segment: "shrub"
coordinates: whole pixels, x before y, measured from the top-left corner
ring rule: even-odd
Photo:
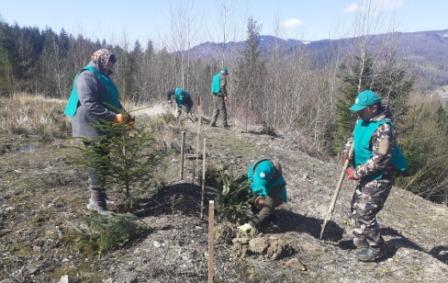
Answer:
[[[433,201],[448,203],[448,150],[446,146],[448,139],[448,134],[445,127],[448,123],[448,116],[443,108],[439,108],[421,103],[418,107],[412,108],[406,116],[405,123],[406,130],[403,134],[402,143],[403,148],[410,165],[410,172],[412,176],[400,179],[398,183],[406,189]]]

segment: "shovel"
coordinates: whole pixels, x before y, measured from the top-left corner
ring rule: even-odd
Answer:
[[[339,178],[330,206],[327,212],[327,214],[321,227],[320,237],[318,238],[322,239],[324,231],[328,221],[330,220],[334,209],[335,204],[339,194],[345,176],[345,172],[348,167],[349,163],[349,159],[350,160],[353,153],[354,147],[354,142],[353,142],[350,148],[347,160],[345,160],[342,171]]]

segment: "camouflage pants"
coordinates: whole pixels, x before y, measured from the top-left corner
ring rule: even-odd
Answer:
[[[211,121],[211,125],[216,125],[217,118],[220,113],[222,114],[223,122],[223,126],[227,126],[228,125],[227,118],[227,113],[226,104],[224,96],[220,95],[213,95],[213,108],[214,108],[212,117]]]
[[[362,181],[358,183],[351,202],[351,208],[352,216],[355,221],[355,227],[353,231],[354,236],[353,241],[357,247],[368,246],[373,249],[379,249],[383,246],[384,242],[383,238],[381,237],[380,230],[376,217],[377,213],[382,209],[393,185],[395,179],[391,178],[392,179],[385,179],[375,180],[368,182],[364,182]]]

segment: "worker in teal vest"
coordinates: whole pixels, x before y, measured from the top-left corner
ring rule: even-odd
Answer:
[[[279,162],[268,159],[263,159],[250,164],[247,171],[247,176],[250,186],[251,193],[255,195],[251,204],[248,222],[238,227],[239,230],[244,233],[251,233],[256,231],[259,226],[266,222],[266,220],[273,214],[275,207],[287,202],[286,182],[282,174],[282,170]]]
[[[408,166],[406,161],[396,144],[394,126],[388,110],[382,105],[380,97],[374,92],[370,90],[364,90],[358,94],[355,103],[350,107],[350,111],[357,113],[357,119],[352,139],[350,138],[341,154],[343,160],[349,158],[352,165],[346,171],[347,179],[358,181],[351,203],[351,210],[355,223],[353,243],[359,250],[356,257],[361,261],[375,261],[381,259],[385,253],[385,246],[376,217],[377,213],[382,209],[394,182],[396,171],[405,172]],[[354,143],[354,149],[352,158],[347,156],[352,143]]]
[[[186,113],[188,118],[192,121],[194,121],[194,119],[192,115],[191,110],[193,106],[193,100],[191,94],[181,88],[176,88],[167,92],[167,100],[169,104],[173,104],[172,103],[171,97],[174,95],[177,108],[177,114],[176,119],[179,119],[180,115],[181,115],[182,111]]]
[[[97,126],[98,122],[130,123],[134,120],[129,114],[125,113],[122,105],[120,101],[120,93],[110,77],[112,73],[112,69],[116,61],[115,55],[107,49],[99,49],[92,54],[90,63],[81,69],[77,74],[73,82],[73,86],[64,112],[71,120],[73,137],[79,137],[83,139],[86,146],[99,151],[98,154],[105,155],[109,153],[95,147],[94,140],[98,140],[109,135]],[[104,184],[104,177],[94,168],[89,168],[89,178],[90,200],[87,206],[89,210],[95,211],[101,214],[110,214],[106,205],[106,194]]]
[[[227,68],[222,68],[220,72],[214,75],[211,82],[211,90],[213,102],[213,114],[211,120],[210,127],[216,127],[217,118],[220,113],[222,114],[223,123],[223,127],[225,128],[229,127],[227,119],[227,111],[226,107],[227,95],[227,77],[229,73]]]

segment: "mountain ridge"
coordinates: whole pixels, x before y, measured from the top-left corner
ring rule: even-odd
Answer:
[[[417,88],[424,89],[429,89],[448,84],[448,29],[438,30],[411,32],[397,32],[368,35],[366,41],[367,50],[374,53],[387,48],[396,52],[396,57],[408,65],[410,74],[417,79]],[[280,54],[281,58],[287,59],[296,52],[302,51],[313,59],[313,64],[321,68],[330,63],[334,56],[340,56],[344,58],[350,57],[358,41],[366,37],[352,37],[337,39],[325,39],[314,41],[304,41],[293,39],[284,39],[269,35],[259,35],[259,49],[262,56],[267,61],[272,55],[274,50]],[[192,58],[207,61],[220,61],[223,53],[228,63],[236,63],[242,56],[246,41],[232,41],[227,43],[203,42],[183,52]]]

